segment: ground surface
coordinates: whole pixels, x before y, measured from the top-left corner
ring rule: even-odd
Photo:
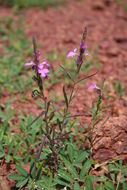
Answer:
[[[95,94],[88,91],[88,86],[96,82],[98,84],[104,79],[108,90],[108,98],[104,93],[104,100],[103,100],[107,115],[106,116],[110,115],[109,119],[102,128],[98,125],[95,133],[96,137],[94,145],[94,158],[101,162],[111,158],[120,157],[127,159],[127,91],[123,96],[121,100],[119,100],[116,91],[114,91],[113,85],[114,81],[120,80],[123,86],[127,86],[127,13],[123,8],[117,6],[116,2],[109,0],[98,0],[94,1],[90,0],[78,1],[70,1],[66,6],[62,6],[57,9],[53,8],[50,8],[45,12],[36,7],[36,9],[32,8],[22,12],[25,16],[27,34],[30,40],[34,34],[35,34],[42,47],[41,49],[42,57],[44,57],[45,53],[48,53],[55,48],[60,52],[72,50],[79,45],[83,28],[87,26],[88,30],[87,43],[90,53],[97,47],[98,54],[98,58],[101,62],[102,66],[99,70],[98,74],[92,78],[87,80],[85,86],[80,87],[77,99],[72,106],[74,114],[79,112],[84,113],[89,113],[89,111],[92,107],[92,101],[96,100]],[[30,110],[32,115],[33,114],[41,111],[39,110],[35,111],[37,108],[30,104],[31,99],[30,96],[30,92],[28,92],[28,104],[20,103],[19,98],[13,104],[14,109],[18,109],[21,113],[23,109]],[[12,10],[0,7],[0,16],[13,15]],[[81,118],[81,123],[80,127],[82,127],[86,124],[90,123],[91,117],[87,116]],[[59,96],[61,93],[58,86],[54,86],[53,88]],[[10,94],[7,95],[3,94],[3,101],[6,101],[10,96]],[[92,72],[97,70],[95,68]]]

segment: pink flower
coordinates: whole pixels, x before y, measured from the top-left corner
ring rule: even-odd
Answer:
[[[38,73],[44,78],[48,78],[48,77],[50,66],[47,62],[48,61],[44,61],[38,65]],[[24,66],[33,66],[33,69],[37,68],[36,67],[36,65],[32,60],[31,62],[25,63]]]
[[[99,88],[99,87],[96,86],[96,84],[89,86],[90,91],[91,90]]]
[[[86,53],[84,55],[85,57],[89,55],[89,52],[87,50]]]
[[[50,66],[45,60],[44,62],[40,63],[38,67],[38,73],[41,74],[42,77],[44,78],[48,78],[48,77]]]
[[[77,52],[77,48],[75,48],[74,51],[70,51],[67,56],[68,57],[73,57],[79,54],[75,52]]]
[[[78,57],[78,58],[76,62],[77,63],[80,58],[81,55],[77,53],[77,50],[79,49],[75,48],[74,51],[70,51],[67,56],[68,57],[72,57],[72,58],[76,56]],[[88,54],[87,47],[85,44],[83,47],[82,45],[83,52],[82,56],[83,58],[87,57],[89,53]],[[83,62],[84,64],[84,61]]]
[[[87,47],[88,46],[84,45],[80,47],[85,51],[87,48]]]
[[[101,89],[95,84],[88,87],[90,88],[88,89],[92,90],[96,89],[96,92],[99,94],[101,94]]]

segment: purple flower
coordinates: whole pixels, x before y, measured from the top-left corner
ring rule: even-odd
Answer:
[[[95,84],[88,87],[90,88],[88,89],[92,90],[96,89],[96,92],[99,94],[101,94],[101,89]]]
[[[89,52],[87,50],[86,53],[84,55],[85,57],[89,55]]]
[[[38,73],[41,74],[42,77],[44,78],[48,78],[48,77],[50,66],[45,60],[44,62],[40,63],[38,67]]]
[[[74,51],[70,51],[67,55],[67,57],[72,57],[72,58],[76,56],[79,58],[80,55],[77,53],[77,50],[79,49],[75,48]],[[87,46],[85,45],[83,45],[82,48],[83,52],[83,56],[84,58],[88,56],[88,54],[89,54],[87,50]],[[86,51],[86,52],[85,53],[85,51]],[[78,58],[78,60],[79,60],[79,59]]]
[[[96,84],[89,86],[89,89],[92,90],[98,88],[96,85]]]
[[[68,57],[73,57],[79,54],[75,52],[77,52],[77,48],[75,48],[74,51],[70,51],[67,56]]]
[[[84,44],[81,48],[85,51],[87,48],[86,44],[85,46]]]
[[[48,77],[50,66],[47,62],[48,61],[44,61],[38,65],[38,73],[44,78],[48,78]],[[33,66],[33,69],[37,68],[36,67],[36,65],[32,60],[31,62],[25,63],[24,66]]]

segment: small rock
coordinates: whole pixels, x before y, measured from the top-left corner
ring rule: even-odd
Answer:
[[[117,35],[114,37],[114,40],[118,43],[126,43],[127,41],[127,36],[125,36],[121,34]]]
[[[106,149],[100,149],[97,151],[96,152],[94,155],[94,159],[99,160],[97,161],[102,162],[109,159],[114,158],[112,157],[116,156],[112,150]]]
[[[97,0],[93,2],[93,9],[98,10],[102,10],[100,11],[104,10],[104,3],[100,1]]]
[[[104,0],[104,4],[109,7],[111,4],[112,3],[111,0]]]
[[[119,53],[119,49],[117,47],[113,47],[109,49],[108,49],[107,53],[106,51],[107,55],[112,56],[117,56]]]
[[[123,143],[121,141],[117,141],[113,146],[113,148],[114,148],[116,153],[119,154],[123,153],[124,147],[123,148]]]
[[[94,149],[97,150],[101,148],[109,148],[111,143],[111,138],[109,137],[101,137],[101,139],[100,140],[96,140],[96,144],[94,145]]]
[[[103,55],[100,55],[99,58],[101,61],[101,62],[105,64],[109,62],[109,58],[108,60],[107,56]]]

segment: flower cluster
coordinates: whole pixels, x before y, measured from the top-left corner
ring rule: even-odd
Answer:
[[[72,58],[76,56],[77,58],[78,59],[80,55],[78,52],[77,54],[78,48],[75,48],[74,51],[70,51],[67,55],[67,57],[72,57]],[[83,54],[84,59],[88,56],[88,52],[87,47],[88,46],[84,45],[82,46]],[[76,62],[77,64],[77,61]]]
[[[38,50],[37,55],[37,59],[36,58],[34,53],[33,57],[33,61],[29,62],[24,64],[24,66],[32,66],[33,70],[35,70],[37,66],[38,70],[38,75],[39,73],[42,77],[47,79],[48,77],[49,72],[50,68],[50,66],[45,59],[42,63],[39,63],[40,59],[40,53]],[[36,62],[35,64],[36,60],[35,62],[35,58],[37,61],[37,64]]]
[[[44,78],[48,78],[48,77],[50,66],[47,62],[48,61],[44,61],[38,65],[38,73],[41,74],[42,77]]]

